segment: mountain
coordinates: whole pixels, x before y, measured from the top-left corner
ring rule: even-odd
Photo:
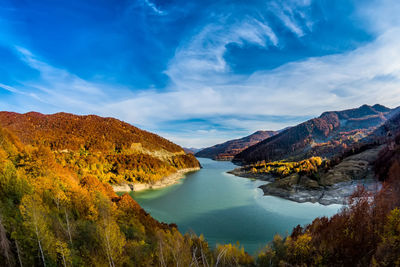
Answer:
[[[320,156],[329,158],[343,152],[349,147],[361,140],[371,133],[384,123],[387,119],[391,117],[395,111],[381,105],[376,105],[372,106],[364,105],[358,108],[340,111],[334,111],[324,112],[320,117],[309,120],[296,126],[290,128],[255,145],[248,148],[235,156],[233,160],[237,162],[245,163],[251,163],[259,161],[275,161],[284,159],[297,161],[314,156]]]
[[[129,182],[153,183],[181,169],[199,167],[199,163],[193,155],[185,153],[181,147],[155,134],[142,130],[122,121],[112,118],[105,118],[93,115],[81,116],[65,113],[59,113],[51,115],[46,115],[34,112],[23,114],[8,112],[0,112],[0,126],[9,130],[19,138],[24,145],[41,146],[47,147],[53,151],[56,159],[62,166],[77,172],[83,169],[85,173],[95,175],[104,181],[114,184]]]
[[[358,170],[353,169],[352,174],[361,174],[360,169],[364,170],[385,182],[375,186],[373,190],[365,187],[366,178],[361,175],[362,180],[359,181],[360,187],[353,187],[354,191],[348,199],[348,204],[340,212],[329,219],[325,217],[315,219],[311,224],[304,227],[296,227],[291,234],[288,247],[293,248],[292,242],[303,242],[306,238],[310,253],[303,257],[303,262],[297,257],[291,258],[289,254],[283,254],[279,236],[275,237],[273,245],[267,248],[276,247],[258,258],[258,262],[263,262],[265,266],[277,266],[283,262],[288,261],[288,266],[316,266],[322,261],[328,266],[366,266],[370,265],[385,266],[397,266],[400,253],[400,246],[392,240],[399,240],[400,235],[399,231],[394,231],[400,227],[400,214],[399,210],[400,196],[400,113],[392,115],[371,137],[363,141],[372,141],[376,147],[348,157],[333,168],[344,165],[337,175],[343,175],[343,167],[348,169],[357,165],[355,160],[363,164],[358,164]],[[374,161],[374,167],[365,166],[365,154],[377,149],[381,150]],[[294,192],[300,191],[298,181],[293,181],[295,189],[289,191]],[[268,191],[279,189],[276,185],[271,188],[269,184],[263,187]],[[315,259],[316,255],[324,259],[316,263],[308,260]],[[333,191],[343,191],[343,183],[342,183]],[[303,190],[300,198],[304,199],[306,196]],[[282,186],[282,178],[278,182]],[[353,179],[352,184],[358,184]],[[375,141],[372,137],[378,137]]]
[[[374,169],[377,175],[380,180],[400,181],[400,108],[397,108],[391,118],[387,120],[384,124],[375,131],[372,137],[375,142],[384,143],[385,145],[380,154],[378,159],[375,163]]]
[[[194,252],[202,250],[207,256],[211,253],[204,240],[193,235],[183,236],[177,229],[177,225],[161,223],[154,219],[128,194],[118,196],[103,175],[103,169],[109,168],[108,163],[100,160],[101,155],[106,158],[109,153],[127,153],[125,146],[132,140],[152,149],[165,150],[172,153],[181,153],[180,148],[166,140],[116,120],[90,116],[75,116],[70,114],[44,115],[35,113],[25,114],[3,113],[1,115],[1,125],[7,125],[7,128],[0,126],[0,240],[1,246],[0,261],[2,266],[155,266],[165,262],[165,266],[173,266],[178,260],[174,259],[175,251],[179,251],[179,266],[189,266]],[[103,146],[97,139],[100,135],[108,143]],[[24,140],[23,144],[19,139],[10,129],[14,129]],[[75,153],[65,152],[59,153],[58,149],[72,149]],[[55,136],[62,133],[63,127],[70,135]],[[123,151],[109,152],[116,147]],[[150,162],[142,161],[140,166],[144,166]],[[169,244],[161,250],[161,244]],[[117,134],[123,134],[120,140]],[[87,138],[84,133],[90,134]]]
[[[46,115],[35,112],[30,112],[25,114],[21,114],[12,112],[0,112],[0,123],[4,128],[8,128],[20,138],[23,143],[27,144],[43,142],[46,146],[50,146],[53,150],[62,149],[78,150],[81,148],[92,151],[103,151],[129,149],[134,144],[140,144],[144,149],[153,150],[158,150],[162,149],[172,153],[184,151],[181,147],[155,134],[142,130],[131,125],[113,118],[105,118],[93,115],[82,116],[65,113],[58,113],[51,115]]]
[[[239,139],[232,140],[203,149],[195,154],[196,157],[201,157],[210,158],[218,160],[232,160],[235,155],[239,153],[245,149],[262,141],[278,133],[274,131],[258,131],[250,135]]]
[[[300,202],[318,202],[322,204],[344,203],[356,188],[357,184],[361,184],[368,190],[374,192],[377,187],[376,176],[381,180],[398,179],[400,162],[399,150],[400,138],[400,115],[399,108],[391,110],[379,105],[374,106],[363,106],[357,109],[334,112],[325,112],[319,118],[310,120],[292,128],[287,131],[297,130],[290,137],[296,137],[295,133],[301,133],[304,128],[311,130],[306,138],[300,139],[300,142],[294,143],[288,142],[297,139],[289,139],[282,133],[280,144],[289,144],[285,148],[289,157],[284,157],[273,160],[256,160],[232,171],[230,173],[240,176],[256,178],[271,181],[269,183],[260,187],[266,195],[273,195]],[[265,143],[267,152],[274,152],[274,140],[279,134],[255,146],[256,147]],[[295,146],[307,142],[313,142],[318,138],[324,141],[323,145],[309,147]]]
[[[194,147],[189,148],[183,147],[183,148],[185,152],[185,153],[190,154],[194,154],[202,150],[204,148],[192,148]]]
[[[387,121],[379,127],[369,136],[368,140],[370,141],[374,139],[376,141],[381,141],[391,137],[395,137],[400,131],[400,107],[398,107],[391,112],[389,117]]]

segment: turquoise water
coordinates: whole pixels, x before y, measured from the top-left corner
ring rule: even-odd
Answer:
[[[318,216],[330,216],[338,212],[341,206],[337,205],[324,206],[319,204],[306,203],[302,204],[271,196],[263,196],[262,190],[257,187],[266,182],[237,177],[226,173],[226,171],[234,169],[235,165],[230,162],[223,162],[213,161],[209,159],[198,158],[203,167],[200,171],[188,174],[178,184],[162,189],[131,193],[132,197],[148,212],[157,220],[169,223],[176,223],[181,232],[193,231],[198,234],[202,233],[211,245],[227,243],[235,243],[239,241],[249,253],[254,253],[272,239],[276,233],[284,234],[290,233],[292,228],[299,224],[303,225],[311,222]]]

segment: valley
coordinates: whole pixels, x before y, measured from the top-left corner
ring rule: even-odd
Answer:
[[[386,234],[387,216],[397,216],[396,209],[400,203],[398,191],[400,178],[400,142],[399,111],[376,105],[342,111],[325,113],[320,117],[279,132],[246,148],[234,156],[232,162],[217,157],[197,159],[177,145],[161,137],[115,119],[96,116],[81,116],[65,113],[46,115],[32,112],[24,114],[0,111],[0,240],[10,245],[0,255],[2,261],[54,266],[63,261],[67,265],[101,265],[106,262],[116,266],[133,263],[134,266],[170,265],[174,264],[208,266],[217,262],[223,266],[265,266],[264,261],[309,264],[314,254],[335,265],[349,250],[339,250],[347,241],[351,248],[361,246],[374,251],[377,259],[397,253],[397,246],[383,255],[377,248],[388,245],[379,235]],[[327,240],[348,230],[357,240],[344,236],[335,242]],[[360,255],[358,251],[352,251],[351,263],[359,256],[369,262],[369,255]],[[361,225],[361,232],[353,227],[365,222],[379,228],[373,231],[367,226]],[[360,234],[374,242],[366,243],[359,240]],[[300,249],[305,239],[309,248],[306,252]],[[235,146],[248,144],[234,141]],[[296,258],[299,252],[304,258]],[[343,122],[345,116],[349,122]]]
[[[188,174],[180,183],[164,189],[131,192],[130,195],[147,211],[157,220],[169,223],[176,223],[181,232],[193,231],[197,234],[203,234],[211,248],[215,248],[216,244],[223,244],[239,242],[247,252],[253,255],[265,246],[265,240],[272,240],[276,233],[283,235],[299,224],[304,225],[310,223],[316,218],[322,216],[331,216],[339,211],[342,205],[333,205],[325,206],[318,204],[306,203],[302,204],[271,196],[267,197],[263,196],[262,191],[258,187],[264,183],[258,180],[241,178],[225,173],[235,166],[230,162],[213,161],[205,158],[198,158],[203,168],[199,171]]]
[[[70,1],[0,0],[0,267],[365,267],[400,267],[400,0],[317,1],[308,0],[212,1],[188,0]]]

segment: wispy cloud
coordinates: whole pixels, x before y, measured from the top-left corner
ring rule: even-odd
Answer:
[[[179,85],[186,80],[194,82],[204,83],[204,77],[208,76],[208,80],[213,79],[215,84],[224,83],[225,79],[221,80],[219,74],[230,72],[229,67],[224,58],[224,56],[227,50],[226,46],[229,44],[243,45],[245,42],[263,47],[270,45],[276,46],[279,41],[276,35],[266,23],[256,19],[247,18],[233,24],[227,23],[217,23],[209,24],[205,27],[196,35],[187,42],[182,44],[177,50],[174,57],[170,62],[168,68],[165,72],[176,85]],[[220,22],[226,19],[221,17]]]
[[[1,87],[15,94],[18,103],[22,106],[18,110],[22,108],[34,108],[39,111],[50,112],[64,110],[73,112],[74,110],[81,113],[96,112],[99,110],[98,105],[106,101],[112,92],[121,91],[116,88],[102,84],[98,84],[86,81],[73,74],[63,69],[55,67],[45,62],[36,56],[30,51],[22,47],[15,47],[15,51],[23,62],[39,72],[39,78],[34,80],[22,81],[13,86],[0,84]]]
[[[0,88],[12,93],[19,93],[21,92],[13,87],[0,83]]]
[[[312,1],[272,1],[268,3],[268,9],[277,17],[278,17],[283,24],[285,26],[292,32],[299,37],[305,36],[305,30],[312,30],[312,22],[308,16],[309,7]]]
[[[167,72],[171,76],[173,83],[168,92],[147,91],[138,97],[111,104],[107,108],[126,118],[133,118],[145,126],[150,121],[155,124],[172,118],[209,117],[224,115],[235,116],[271,115],[284,116],[299,114],[310,117],[319,115],[322,111],[349,108],[366,103],[371,104],[380,103],[393,107],[400,105],[400,46],[400,29],[391,29],[380,36],[374,42],[344,54],[312,58],[299,62],[290,63],[272,71],[259,71],[248,77],[230,73],[218,49],[210,49],[206,53],[201,49],[190,49],[192,44],[184,45],[190,50],[179,50]],[[281,122],[273,122],[267,119],[263,121],[232,119],[221,122],[224,126],[245,127],[250,130],[261,129],[278,129],[288,125],[288,121],[283,116]],[[196,143],[192,143],[197,134],[192,132],[192,137],[188,137],[185,142],[178,136],[180,142],[187,145],[204,146],[209,140]],[[192,41],[201,43],[196,36]],[[392,77],[384,80],[380,77]],[[339,94],[340,90],[347,94]],[[199,50],[200,54],[194,52]]]
[[[165,15],[168,14],[164,11],[158,8],[154,3],[149,1],[150,0],[144,0],[144,3],[157,14],[160,15]]]
[[[231,14],[211,15],[207,23],[193,29],[192,35],[182,40],[168,64],[165,73],[169,78],[169,84],[164,88],[153,88],[133,91],[117,85],[86,80],[66,69],[51,64],[26,48],[15,47],[21,60],[27,65],[39,72],[39,77],[33,80],[25,80],[15,84],[0,84],[0,87],[15,95],[20,111],[31,109],[43,112],[64,111],[78,113],[92,113],[120,118],[133,124],[158,133],[185,146],[202,147],[250,133],[260,129],[276,130],[318,115],[323,111],[354,107],[358,105],[381,103],[392,107],[400,105],[400,30],[395,11],[389,11],[394,16],[386,16],[389,9],[400,11],[399,4],[390,6],[391,1],[374,9],[368,5],[363,6],[359,13],[363,23],[370,25],[374,19],[380,21],[374,30],[377,39],[346,53],[311,58],[285,64],[273,70],[260,70],[250,74],[235,73],[227,61],[226,54],[231,44],[243,48],[250,46],[265,49],[279,47],[284,40],[280,32],[263,16],[246,15],[235,17]],[[309,16],[310,1],[291,1],[268,2],[264,8],[270,9],[285,29],[299,39],[313,31],[313,21]],[[143,1],[155,13],[161,15],[166,14],[150,1]],[[194,117],[202,120],[193,122]]]

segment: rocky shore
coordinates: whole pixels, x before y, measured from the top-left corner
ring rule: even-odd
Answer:
[[[315,203],[317,202],[323,205],[340,204],[346,204],[349,196],[356,190],[357,186],[364,186],[369,192],[377,192],[381,187],[381,183],[371,178],[341,182],[328,186],[309,186],[303,184],[299,184],[288,186],[282,186],[282,184],[276,181],[275,178],[269,175],[255,175],[251,173],[245,173],[238,170],[235,170],[227,172],[236,176],[247,178],[262,180],[268,182],[265,184],[258,187],[263,190],[264,194],[279,197],[301,203],[310,202]]]
[[[381,184],[373,180],[355,180],[353,181],[343,182],[332,185],[333,186],[321,187],[316,189],[312,189],[301,186],[294,186],[289,189],[280,188],[275,186],[271,183],[260,186],[264,193],[264,195],[270,195],[279,197],[301,203],[308,202],[316,203],[317,202],[323,205],[340,204],[347,204],[348,197],[356,190],[357,186],[361,185],[365,187],[368,191],[373,192],[377,192],[381,188]]]
[[[185,174],[196,171],[200,170],[200,166],[195,168],[187,168],[178,170],[177,172],[167,176],[158,181],[153,184],[143,183],[128,183],[117,185],[112,185],[113,188],[115,192],[120,192],[141,191],[149,189],[157,189],[165,187],[170,186],[179,182],[179,180],[183,179],[185,176]]]
[[[263,190],[264,195],[272,195],[301,203],[308,202],[319,203],[323,205],[338,204],[346,204],[348,198],[355,190],[357,186],[361,185],[371,192],[377,192],[381,187],[381,183],[375,180],[373,168],[373,162],[375,162],[382,147],[377,147],[348,157],[325,173],[317,181],[306,176],[302,176],[295,174],[285,177],[276,177],[269,175],[248,172],[243,168],[237,168],[228,172],[234,175],[241,177],[263,180],[269,182],[259,187]]]

